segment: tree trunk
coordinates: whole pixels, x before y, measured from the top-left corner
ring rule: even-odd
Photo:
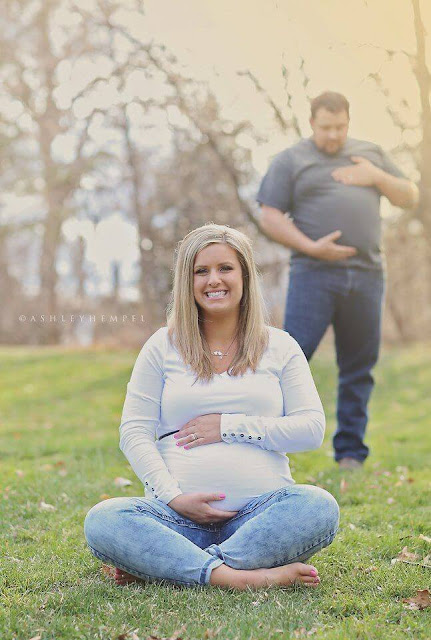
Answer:
[[[57,134],[61,132],[59,121],[60,115],[53,99],[53,78],[57,61],[51,50],[50,42],[49,25],[50,13],[52,6],[48,3],[41,8],[40,17],[39,59],[41,70],[44,76],[46,91],[46,106],[44,111],[36,117],[38,128],[39,146],[40,150],[43,176],[45,184],[44,194],[45,198],[46,213],[40,260],[40,300],[42,304],[41,314],[58,315],[57,294],[56,288],[58,276],[56,268],[57,253],[61,235],[63,200],[58,190],[58,181],[56,167],[51,154],[51,145]],[[43,336],[45,343],[55,343],[59,341],[61,324],[57,321],[47,323]]]
[[[145,247],[149,239],[153,243],[151,225],[151,214],[145,210],[142,201],[142,182],[138,167],[139,163],[139,159],[130,136],[130,124],[125,112],[124,114],[123,126],[125,139],[127,158],[131,178],[132,190],[132,208],[134,217],[137,225],[140,257],[140,269],[139,286],[141,299],[143,306],[143,313],[146,319],[147,326],[154,330],[159,323],[161,314],[159,298],[152,285],[152,278],[150,274],[154,266],[152,250]]]
[[[431,83],[431,77],[426,58],[426,31],[422,19],[420,4],[420,0],[412,0],[414,16],[414,24],[417,48],[416,60],[414,70],[418,86],[421,104],[422,139],[419,147],[420,155],[420,181],[421,201],[419,207],[418,215],[424,227],[425,235],[428,239],[429,250],[428,255],[430,271],[431,273],[431,105],[430,101]],[[431,303],[431,282],[429,292],[429,299]]]

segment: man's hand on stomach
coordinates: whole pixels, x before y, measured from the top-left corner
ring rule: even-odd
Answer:
[[[336,242],[342,235],[341,231],[337,230],[314,241],[313,245],[307,253],[310,256],[317,259],[331,262],[345,260],[357,254],[357,250],[353,247],[337,244]]]

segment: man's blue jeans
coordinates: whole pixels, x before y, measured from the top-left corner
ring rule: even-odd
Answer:
[[[333,440],[336,461],[349,456],[363,462],[370,450],[363,442],[368,419],[367,406],[374,383],[371,371],[378,358],[380,340],[382,303],[384,291],[384,274],[382,270],[371,270],[322,265],[294,264],[291,269],[286,308],[284,329],[296,339],[309,360],[313,355],[329,325],[333,325],[339,374],[337,408],[337,428]]]
[[[85,518],[84,531],[89,548],[96,557],[147,581],[165,581],[181,585],[209,585],[212,570],[224,563],[231,568],[247,570],[273,567],[296,562],[302,562],[333,541],[338,528],[339,510],[336,500],[324,489],[309,485],[293,484],[257,497],[244,506],[233,518],[218,524],[199,524],[181,515],[158,499],[141,497],[121,497],[105,500],[92,507]]]

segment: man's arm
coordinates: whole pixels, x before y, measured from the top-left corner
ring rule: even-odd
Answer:
[[[332,172],[332,177],[337,181],[347,185],[362,186],[375,186],[382,194],[388,198],[392,205],[404,208],[413,208],[417,206],[419,199],[419,191],[416,184],[404,178],[396,177],[376,166],[368,160],[360,156],[352,156],[351,160],[356,164],[338,168]]]
[[[408,209],[417,207],[419,199],[419,189],[415,183],[404,178],[398,178],[378,168],[378,172],[375,181],[375,185],[383,195],[387,197],[392,205]]]
[[[333,261],[344,260],[354,255],[358,252],[355,248],[336,244],[336,241],[342,236],[341,231],[335,231],[315,241],[311,239],[298,229],[292,220],[287,217],[283,212],[278,209],[271,207],[262,204],[261,209],[260,226],[272,239],[288,248],[294,249],[311,257],[322,260],[329,261]]]

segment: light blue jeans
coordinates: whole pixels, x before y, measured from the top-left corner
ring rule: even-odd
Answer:
[[[117,497],[100,502],[87,513],[84,526],[85,536],[91,552],[99,559],[147,581],[163,581],[188,586],[209,584],[211,571],[223,563],[232,568],[246,570],[274,567],[305,560],[332,542],[338,529],[339,509],[336,500],[326,491],[315,486],[294,484],[264,494],[250,501],[232,518],[221,523],[202,525],[184,517],[158,499],[139,497]]]

